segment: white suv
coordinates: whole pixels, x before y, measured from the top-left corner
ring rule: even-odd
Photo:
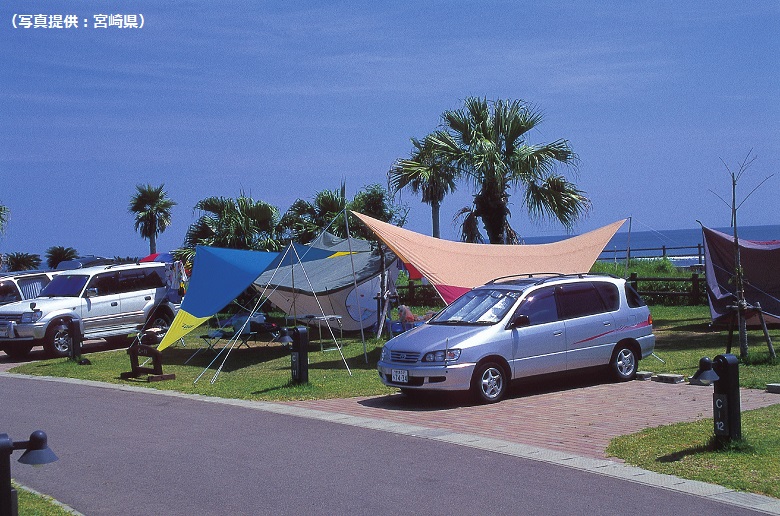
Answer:
[[[71,321],[77,321],[83,338],[104,338],[108,340],[124,341],[142,325],[167,328],[179,307],[168,299],[170,290],[166,283],[166,263],[142,263],[137,264],[99,266],[58,273],[41,291],[37,298],[0,306],[0,349],[13,358],[24,358],[35,345],[42,345],[50,356],[66,356],[70,351],[72,342]]]
[[[501,278],[467,292],[426,323],[389,340],[383,348],[378,366],[379,376],[385,385],[401,388],[402,392],[412,394],[417,390],[472,390],[480,402],[497,402],[504,396],[511,380],[544,374],[598,366],[609,366],[617,380],[631,380],[636,374],[639,360],[653,354],[655,340],[649,308],[625,280],[609,276],[588,274],[570,275],[548,275]]]
[[[59,271],[23,271],[21,272],[14,272],[0,273],[0,305],[37,297],[42,289],[51,281],[51,278]]]

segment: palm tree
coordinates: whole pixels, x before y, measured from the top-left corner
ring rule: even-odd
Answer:
[[[135,230],[139,232],[144,239],[149,239],[150,254],[157,253],[156,237],[167,229],[171,222],[171,208],[177,204],[168,198],[163,184],[157,187],[149,185],[136,185],[137,190],[131,199],[128,211],[135,214]]]
[[[281,219],[279,226],[286,234],[287,239],[304,244],[311,242],[325,230],[343,238],[346,234],[343,216],[347,204],[345,183],[342,182],[341,188],[336,190],[323,190],[315,194],[312,202],[301,199],[295,201]]]
[[[53,246],[48,248],[45,254],[47,266],[51,269],[56,269],[57,265],[61,262],[74,259],[78,257],[78,252],[73,247]]]
[[[280,242],[276,232],[279,221],[279,209],[262,201],[257,201],[242,194],[236,199],[221,197],[209,197],[198,202],[194,209],[201,212],[199,219],[188,228],[183,247],[174,253],[178,258],[191,261],[196,245],[202,245],[238,249],[274,251],[280,249]]]
[[[440,206],[445,196],[449,193],[453,193],[456,189],[457,168],[435,151],[435,143],[427,136],[422,142],[414,138],[411,139],[414,148],[409,159],[398,159],[388,173],[388,183],[392,194],[396,194],[402,189],[408,187],[414,194],[421,193],[423,203],[431,205],[432,223],[432,235],[440,239]]]
[[[3,234],[10,218],[10,210],[7,206],[0,204],[0,234]]]
[[[478,218],[482,222],[490,243],[518,244],[519,238],[509,223],[510,213],[509,207],[510,189],[523,189],[522,200],[532,220],[547,218],[555,218],[568,229],[590,208],[590,201],[581,190],[556,172],[557,165],[575,166],[577,159],[567,141],[560,139],[551,143],[531,145],[527,141],[527,133],[542,121],[542,114],[522,101],[492,101],[471,97],[466,100],[464,109],[445,112],[442,116],[445,128],[429,136],[435,152],[443,162],[456,166],[459,174],[470,179],[476,191],[472,206],[461,209],[457,216],[462,218],[462,240],[477,243],[484,239],[479,231]]]
[[[33,270],[39,268],[41,264],[41,259],[39,255],[27,253],[16,252],[14,253],[8,253],[5,257],[5,261],[8,271],[14,272],[15,271]]]

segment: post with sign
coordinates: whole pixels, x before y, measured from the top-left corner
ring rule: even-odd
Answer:
[[[713,414],[714,432],[716,440],[722,444],[735,439],[741,439],[741,412],[739,386],[738,363],[737,357],[731,354],[717,355],[712,362],[708,357],[703,357],[700,361],[698,370],[691,379],[691,384],[700,385],[714,385],[713,402]]]
[[[299,326],[294,329],[293,334],[293,339],[291,357],[291,365],[292,383],[297,384],[304,383],[308,383],[308,347],[309,343],[308,330],[305,326]]]
[[[713,405],[714,431],[716,438],[723,443],[735,439],[741,439],[741,412],[739,386],[738,363],[737,357],[732,354],[717,355],[713,361],[713,370],[718,374],[719,378],[714,384]]]

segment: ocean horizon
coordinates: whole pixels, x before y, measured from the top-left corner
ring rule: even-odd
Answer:
[[[680,266],[692,265],[698,262],[698,246],[702,246],[701,250],[703,254],[703,237],[701,228],[665,230],[639,231],[634,230],[628,231],[628,222],[621,229],[609,242],[600,256],[598,260],[624,260],[626,256],[626,250],[630,248],[632,258],[649,257],[661,257],[664,247],[667,252],[667,256]],[[780,225],[757,225],[755,226],[738,226],[738,236],[739,240],[764,241],[780,241]],[[541,236],[525,238],[523,243],[532,244],[551,243],[566,239],[577,235],[558,235],[554,236]],[[710,228],[732,236],[733,228],[725,228]]]

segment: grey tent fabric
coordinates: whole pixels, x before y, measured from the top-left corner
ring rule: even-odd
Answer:
[[[331,234],[325,233],[311,244],[311,248],[328,251],[328,257],[310,260],[299,263],[295,255],[287,255],[278,270],[270,268],[254,281],[255,288],[266,293],[269,301],[287,314],[304,321],[319,316],[338,316],[339,326],[347,332],[369,327],[376,322],[377,308],[376,297],[380,290],[381,257],[371,246],[370,242],[359,239],[342,239]],[[397,257],[389,250],[385,255],[385,265],[388,275],[388,286],[393,289],[398,274]],[[309,246],[295,245],[295,249],[301,257]]]
[[[740,261],[744,272],[745,298],[749,305],[754,306],[759,303],[768,324],[780,324],[780,241],[752,241],[739,239]],[[735,259],[734,237],[703,226],[705,253],[705,266],[708,298],[713,323],[729,324],[734,312],[728,307],[736,304]],[[748,325],[755,326],[759,321],[754,313],[748,320]]]
[[[298,263],[294,255],[288,255],[284,261],[287,265],[282,267],[277,271],[270,269],[261,274],[254,283],[261,287],[268,285],[284,291],[295,291],[320,295],[325,295],[354,285],[355,280],[360,283],[380,273],[381,256],[372,250],[369,241],[352,238],[348,241],[328,233],[324,233],[310,245],[314,248],[330,251],[336,253],[326,258]],[[397,259],[392,252],[387,252],[385,265],[390,266]],[[355,270],[354,278],[352,265],[353,261]],[[351,245],[352,255],[348,254]]]

